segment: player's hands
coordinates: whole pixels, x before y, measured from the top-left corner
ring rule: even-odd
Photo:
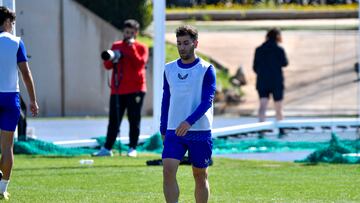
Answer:
[[[187,121],[183,121],[176,129],[175,134],[178,136],[185,136],[187,132],[190,128],[191,126]]]
[[[32,114],[33,117],[37,116],[39,112],[39,107],[36,101],[32,101],[34,102],[30,102],[30,110]]]

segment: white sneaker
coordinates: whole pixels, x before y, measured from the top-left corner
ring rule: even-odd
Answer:
[[[132,157],[137,157],[137,153],[136,149],[133,148],[129,148],[127,155],[127,156]]]
[[[99,150],[99,151],[91,155],[96,156],[100,156],[98,157],[103,156],[113,156],[113,155],[112,151],[107,149],[103,147]]]
[[[5,193],[0,193],[0,200],[7,200],[5,201],[9,200],[10,194],[7,192],[3,192]]]

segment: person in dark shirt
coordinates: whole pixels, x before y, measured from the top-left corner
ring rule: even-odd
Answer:
[[[256,48],[253,66],[253,68],[257,76],[256,84],[256,88],[258,92],[260,100],[259,115],[258,113],[259,121],[261,122],[265,121],[266,116],[265,116],[270,94],[272,95],[275,104],[276,116],[277,120],[283,120],[282,107],[282,102],[284,94],[284,78],[282,68],[288,66],[288,62],[285,51],[282,47],[278,46],[282,41],[280,30],[276,28],[271,28],[267,33],[266,37],[266,41],[260,46]]]

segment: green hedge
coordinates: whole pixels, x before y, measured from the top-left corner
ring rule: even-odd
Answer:
[[[151,23],[152,19],[152,8],[151,1],[145,0],[74,0],[79,3],[93,12],[119,29],[123,29],[123,22],[127,19],[136,19],[140,24],[142,30],[146,29],[147,26]]]

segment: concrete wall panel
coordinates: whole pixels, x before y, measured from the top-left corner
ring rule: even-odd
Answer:
[[[121,32],[86,9],[72,0],[16,0],[17,23],[16,27],[18,36],[21,36],[25,43],[28,53],[31,57],[29,62],[35,82],[41,116],[103,116],[108,114],[110,93],[108,85],[108,77],[110,77],[111,71],[106,71],[103,67],[100,54],[104,49],[109,49],[114,41],[122,38]],[[151,81],[147,82],[149,91],[145,100],[143,112],[146,114],[151,113],[152,106],[151,93]],[[20,86],[26,101],[29,101],[23,85]],[[151,72],[151,64],[149,64],[148,75],[148,79]],[[62,69],[64,73],[62,78]],[[60,96],[64,93],[64,97]]]
[[[60,94],[60,59],[59,40],[60,36],[59,27],[59,1],[35,0],[30,1],[26,0],[16,0],[16,10],[17,16],[16,23],[17,35],[23,38],[29,57],[30,55],[29,64],[34,77],[39,104],[41,108],[41,116],[56,116],[61,113]],[[22,84],[22,91],[25,98],[27,98],[26,92]]]

